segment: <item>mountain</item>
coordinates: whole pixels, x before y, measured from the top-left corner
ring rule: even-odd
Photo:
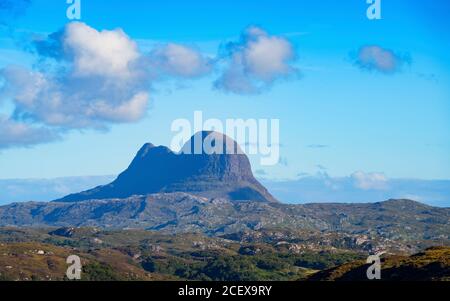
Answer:
[[[196,134],[184,145],[180,153],[174,153],[169,148],[148,143],[141,148],[128,168],[123,172],[112,183],[79,193],[69,195],[56,201],[61,202],[75,202],[96,199],[125,198],[135,195],[144,195],[156,193],[184,192],[211,199],[216,198],[226,199],[235,201],[240,200],[249,200],[263,202],[278,202],[254,177],[248,159],[235,141],[223,134],[215,132],[204,131]],[[200,148],[200,152],[194,152],[198,145],[209,145],[223,151],[215,153]]]
[[[334,248],[342,246],[366,250],[389,249],[409,253],[434,245],[450,245],[450,209],[433,207],[409,200],[391,200],[384,202],[360,204],[316,204],[292,205],[279,203],[253,176],[249,161],[236,142],[224,135],[216,132],[199,132],[184,145],[180,153],[175,153],[166,147],[146,144],[141,148],[127,169],[110,184],[65,197],[57,201],[18,203],[0,207],[0,226],[31,227],[96,227],[106,229],[134,229],[155,230],[169,234],[182,233],[200,233],[212,236],[237,236],[249,232],[261,235],[261,231],[268,229],[281,229],[289,231],[309,231],[304,242],[313,249],[324,244]],[[192,153],[198,145],[210,146],[219,150],[216,154],[208,148]]]

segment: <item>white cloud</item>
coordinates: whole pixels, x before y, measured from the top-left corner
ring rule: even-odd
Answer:
[[[229,43],[223,56],[226,62],[224,72],[215,84],[217,88],[234,93],[241,93],[246,94],[257,93],[271,84],[277,79],[289,77],[299,72],[291,65],[295,58],[295,53],[292,44],[283,37],[271,36],[263,30],[257,27],[250,27],[243,34],[240,41],[236,43]]]
[[[15,105],[15,115],[34,122],[65,129],[97,128],[106,129],[111,123],[132,122],[137,121],[145,115],[149,101],[149,94],[150,80],[145,70],[139,63],[141,56],[135,43],[120,29],[110,31],[106,30],[98,31],[81,22],[74,22],[68,24],[63,31],[50,35],[47,40],[43,40],[36,42],[38,58],[34,68],[29,70],[22,67],[8,66],[0,71],[0,76],[4,81],[3,92],[12,99]]]
[[[41,143],[53,141],[59,139],[59,135],[47,128],[41,127],[32,126],[26,123],[22,122],[18,122],[7,118],[7,117],[0,115],[0,148],[5,148],[21,146],[29,146],[37,143]]]
[[[125,102],[118,106],[111,106],[108,102],[102,101],[97,102],[91,109],[91,113],[113,121],[122,122],[131,122],[140,119],[147,106],[147,101],[149,97],[148,93],[144,92],[140,92],[132,97],[130,100]]]
[[[410,64],[412,59],[407,55],[401,55],[396,53],[391,50],[383,48],[379,46],[374,45],[372,46],[364,46],[360,48],[358,52],[353,58],[355,65],[364,70],[377,71],[386,74],[391,74],[400,71],[404,64]]]
[[[10,132],[12,123],[16,127],[22,126],[27,129],[30,137],[32,132],[42,131],[44,139],[16,140],[27,145],[53,139],[51,133],[56,132],[62,133],[74,129],[108,129],[113,123],[136,122],[145,116],[150,100],[149,90],[156,81],[169,78],[182,79],[196,78],[211,73],[218,61],[224,63],[224,73],[216,83],[216,87],[236,93],[257,93],[269,86],[278,79],[285,78],[297,72],[291,64],[295,57],[292,45],[285,38],[269,35],[260,28],[252,27],[246,30],[239,42],[228,44],[226,55],[222,55],[220,60],[210,58],[202,54],[194,48],[173,43],[157,45],[148,53],[140,52],[136,42],[120,29],[99,31],[81,22],[70,22],[62,30],[33,41],[35,60],[31,69],[9,65],[0,70],[0,89],[2,99],[9,98],[14,106],[14,114],[7,118]],[[14,144],[7,141],[5,133],[3,139],[0,143],[0,148]],[[3,129],[7,122],[3,120]],[[48,130],[52,132],[44,134]]]
[[[388,179],[384,174],[380,173],[365,173],[361,171],[359,171],[352,174],[351,177],[354,183],[355,187],[365,190],[383,190],[387,188],[388,184]]]
[[[247,71],[251,74],[260,79],[268,82],[273,81],[276,77],[288,75],[292,70],[291,66],[287,63],[294,58],[294,53],[291,44],[283,38],[277,37],[271,37],[262,32],[252,36],[243,52],[243,59],[245,62]]]
[[[119,122],[135,122],[144,116],[149,100],[149,95],[144,81],[116,80],[107,77],[87,76],[81,78],[70,73],[64,73],[56,75],[48,74],[38,71],[32,71],[19,67],[6,67],[1,73],[7,84],[5,92],[13,98],[15,103],[15,114],[33,121],[51,126],[67,128],[106,128],[110,123]]]
[[[140,56],[136,43],[129,38],[120,28],[112,31],[106,30],[98,31],[81,22],[72,22],[67,25],[63,39],[63,43],[64,51],[68,54],[73,55],[73,59],[74,74],[80,76],[92,76],[123,77],[127,78],[133,75],[132,65]]]
[[[192,48],[177,44],[170,43],[166,45],[156,47],[147,57],[151,67],[157,72],[161,73],[160,75],[165,75],[190,78],[191,77],[196,77],[204,75],[208,73],[212,70],[212,60],[205,57],[199,52]]]
[[[149,91],[151,85],[158,79],[165,76],[187,78],[200,76],[212,70],[211,61],[192,48],[172,43],[156,47],[150,54],[144,54],[139,51],[137,44],[120,29],[99,31],[81,22],[71,22],[61,31],[50,35],[45,39],[34,41],[38,58],[34,69],[30,70],[20,67],[8,66],[0,71],[0,76],[5,82],[3,92],[13,100],[15,105],[15,115],[26,118],[31,121],[65,129],[97,128],[106,129],[112,123],[134,122],[142,118],[146,113],[150,98]]]
[[[70,22],[64,29],[33,42],[35,49],[36,61],[32,69],[10,65],[0,70],[0,78],[2,95],[11,98],[15,106],[14,115],[8,121],[2,120],[2,138],[0,148],[22,143],[26,145],[51,140],[52,136],[46,129],[51,128],[55,131],[90,128],[99,129],[106,129],[113,123],[135,122],[145,116],[150,99],[149,91],[151,86],[155,81],[166,77],[191,78],[202,76],[212,70],[212,60],[205,57],[193,48],[172,43],[162,46],[156,46],[148,55],[140,52],[136,43],[120,29],[99,31],[81,22]],[[33,127],[32,124],[44,125],[45,128]],[[38,133],[44,134],[42,139],[37,139]],[[26,124],[16,120],[28,120]]]

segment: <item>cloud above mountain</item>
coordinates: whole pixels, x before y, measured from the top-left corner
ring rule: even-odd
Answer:
[[[355,66],[356,66],[362,70],[369,71],[373,71],[378,72],[384,74],[393,74],[402,70],[405,65],[411,64],[411,57],[407,54],[403,54],[397,53],[389,49],[384,48],[380,46],[374,45],[361,47],[357,52],[351,55],[351,59]]]
[[[32,43],[32,51],[37,57],[33,68],[9,65],[0,70],[2,97],[11,99],[14,105],[14,114],[9,117],[2,117],[0,125],[1,134],[0,148],[25,146],[52,141],[60,137],[61,132],[72,129],[108,129],[111,124],[134,122],[145,116],[150,100],[149,90],[154,81],[163,76],[175,76],[179,78],[197,77],[212,71],[208,60],[195,50],[184,46],[172,43],[158,48],[148,54],[140,52],[136,43],[120,29],[99,31],[81,22],[71,22],[61,31],[36,39]]]
[[[0,70],[0,82],[1,98],[11,100],[15,111],[0,124],[0,130],[3,136],[0,140],[0,148],[29,145],[48,142],[68,131],[88,129],[107,130],[112,124],[136,122],[146,115],[151,100],[150,95],[151,88],[160,81],[170,79],[179,80],[191,80],[207,75],[220,74],[215,86],[222,90],[237,93],[257,93],[268,87],[277,80],[295,75],[297,71],[291,64],[295,57],[293,46],[284,38],[270,35],[260,28],[249,27],[238,42],[227,44],[225,52],[221,52],[218,58],[213,58],[202,53],[194,47],[173,43],[158,44],[146,53],[140,50],[136,42],[121,29],[107,30],[98,30],[80,22],[70,22],[62,29],[51,34],[38,37],[34,36],[26,49],[36,57],[32,67],[9,65]],[[32,133],[43,133],[36,136]]]
[[[37,48],[37,63],[32,70],[23,67],[9,66],[0,71],[1,76],[5,82],[3,92],[13,100],[15,107],[14,117],[19,120],[25,119],[50,126],[68,129],[97,128],[106,129],[111,123],[130,122],[136,121],[144,116],[149,102],[148,79],[139,67],[140,54],[135,43],[121,30],[105,31],[98,31],[83,23],[76,22],[68,24],[62,32],[52,35],[46,40],[36,41]]]
[[[223,72],[219,78],[215,83],[215,87],[221,90],[238,94],[253,94],[261,92],[275,82],[276,80],[288,78],[298,74],[298,70],[292,65],[296,57],[293,45],[283,37],[270,35],[262,29],[257,27],[249,27],[243,33],[239,41],[235,42],[231,42],[223,46],[220,57],[224,63]]]
[[[120,29],[110,31],[108,30],[99,31],[83,23],[75,22],[77,23],[70,23],[66,28],[63,38],[62,45],[67,58],[73,62],[73,68],[74,76],[81,77],[94,76],[123,79],[133,78],[137,76],[134,65],[140,56],[136,43],[132,40]]]

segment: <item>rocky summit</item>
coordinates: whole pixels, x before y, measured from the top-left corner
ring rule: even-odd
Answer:
[[[196,134],[185,144],[180,152],[176,153],[164,146],[155,146],[150,143],[145,144],[139,151],[127,169],[118,176],[112,183],[79,193],[72,194],[56,201],[61,202],[76,202],[95,199],[126,198],[135,195],[144,195],[156,193],[184,192],[210,199],[218,198],[235,201],[242,200],[264,202],[278,202],[275,198],[254,178],[248,158],[235,141],[223,134],[215,132],[204,131]],[[211,145],[215,152],[204,150],[203,145]]]

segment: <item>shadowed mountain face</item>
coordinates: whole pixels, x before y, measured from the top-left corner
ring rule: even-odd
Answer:
[[[149,143],[144,145],[139,151],[129,167],[110,184],[79,193],[69,195],[57,201],[60,202],[75,202],[93,199],[124,198],[134,195],[145,195],[160,192],[186,192],[208,198],[222,198],[232,200],[248,200],[264,202],[278,202],[275,198],[254,178],[249,161],[236,142],[222,134],[207,131],[197,133],[184,145],[180,153],[174,153],[169,148],[162,146],[157,147]],[[210,147],[203,149],[203,145]]]

